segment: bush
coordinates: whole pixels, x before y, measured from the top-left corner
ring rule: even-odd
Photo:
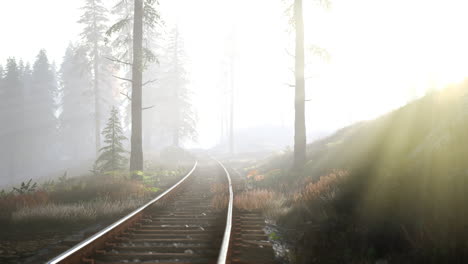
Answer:
[[[46,204],[49,200],[49,196],[47,192],[41,191],[34,191],[36,184],[30,185],[31,181],[26,184],[23,182],[19,188],[14,187],[12,192],[7,193],[3,191],[0,197],[0,221],[9,221],[12,213],[16,210],[20,208],[32,208],[41,205]],[[28,188],[31,186],[34,186],[34,188]]]
[[[329,202],[335,199],[340,187],[343,180],[349,173],[344,170],[334,170],[334,171],[324,176],[321,176],[317,182],[313,182],[312,178],[308,177],[303,182],[303,189],[298,192],[294,195],[294,202],[301,202],[320,201]]]

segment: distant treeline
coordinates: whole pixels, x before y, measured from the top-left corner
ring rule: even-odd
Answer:
[[[77,43],[70,43],[60,65],[51,62],[45,50],[41,50],[32,64],[11,57],[0,65],[0,184],[14,182],[47,174],[54,171],[61,171],[88,162],[90,167],[102,145],[101,132],[113,106],[117,109],[122,120],[124,133],[129,137],[131,126],[131,94],[132,28],[133,4],[126,1],[115,1],[115,6],[109,11],[101,0],[92,1],[84,0],[81,18],[77,21],[84,26]],[[192,107],[186,74],[183,39],[175,26],[168,30],[162,28],[163,23],[154,1],[146,0],[145,5],[146,14],[153,17],[145,20],[144,31],[143,108],[143,145],[145,150],[155,151],[171,145],[180,146],[186,140],[196,139],[196,114]]]

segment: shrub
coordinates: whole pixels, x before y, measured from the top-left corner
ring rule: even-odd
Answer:
[[[35,191],[37,192],[32,192],[21,194],[17,194],[11,193],[4,195],[0,198],[0,220],[9,220],[12,213],[16,210],[20,208],[31,208],[46,204],[49,200],[49,196],[46,192],[42,191]]]
[[[36,190],[37,184],[35,181],[33,184],[32,179],[31,179],[27,182],[22,182],[19,188],[13,187],[13,191],[19,194],[23,194],[33,192]]]
[[[285,206],[286,202],[286,198],[280,193],[265,189],[254,189],[256,190],[251,190],[235,195],[234,200],[234,207],[240,210],[249,211],[261,211],[267,218],[272,219],[276,219],[281,216],[287,213],[290,209]]]
[[[311,178],[306,178],[304,181],[304,188],[294,195],[294,202],[306,202],[314,200],[330,201],[334,199],[336,195],[339,190],[341,182],[348,174],[348,172],[343,170],[334,170],[334,171],[326,175],[320,177],[317,182],[313,182]]]

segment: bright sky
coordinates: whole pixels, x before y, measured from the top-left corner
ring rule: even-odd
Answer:
[[[443,87],[447,84],[462,81],[468,74],[468,37],[466,33],[468,2],[461,0],[352,0],[332,0],[331,9],[325,10],[315,4],[313,0],[302,0],[306,3],[304,13],[307,46],[316,45],[326,49],[331,57],[329,63],[308,55],[307,82],[307,122],[308,131],[330,131],[359,120],[373,118],[405,103],[411,98],[424,94],[427,89]],[[283,0],[161,0],[163,15],[169,24],[177,22],[182,33],[189,58],[190,86],[196,95],[194,101],[199,113],[200,146],[207,147],[214,145],[219,139],[220,129],[220,97],[225,97],[222,92],[228,84],[225,77],[227,57],[231,48],[230,34],[235,27],[235,55],[236,126],[242,128],[271,124],[293,127],[293,89],[284,84],[292,81],[292,61],[286,50],[292,53],[291,36],[286,31],[285,5]],[[32,61],[39,48],[47,49],[51,57],[59,63],[69,41],[77,41],[80,28],[76,23],[80,14],[79,8],[84,1],[78,0],[0,1],[0,61],[3,65],[7,57],[14,56]]]

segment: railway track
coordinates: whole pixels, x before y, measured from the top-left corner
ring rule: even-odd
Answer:
[[[120,220],[85,240],[46,263],[52,264],[59,263],[76,264],[80,263],[97,264],[138,263],[236,263],[240,264],[255,263],[275,263],[273,251],[263,230],[265,222],[262,216],[258,214],[236,211],[233,207],[233,190],[230,176],[226,168],[219,162],[212,161],[202,165],[196,163],[188,174],[176,184],[159,196]],[[216,197],[209,189],[215,184],[223,186],[227,204],[223,209],[213,207]]]

